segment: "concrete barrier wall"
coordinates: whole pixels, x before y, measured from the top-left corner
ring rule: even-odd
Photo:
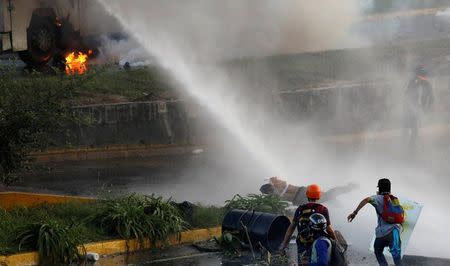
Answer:
[[[58,146],[104,146],[112,144],[185,144],[190,143],[189,127],[187,123],[188,119],[186,112],[184,103],[180,101],[170,101],[168,102],[139,102],[115,104],[94,105],[74,107],[74,111],[82,117],[83,122],[74,125],[68,130],[66,135],[61,135],[55,136],[55,144]]]
[[[390,81],[337,84],[327,87],[321,87],[303,90],[286,91],[279,94],[279,101],[285,116],[296,122],[307,121],[312,121],[314,126],[318,127],[320,132],[327,134],[353,134],[368,130],[383,130],[403,127],[404,105],[404,95],[408,81],[406,78],[403,82]],[[429,79],[432,84],[435,101],[431,110],[420,112],[421,125],[449,123],[450,105],[450,76],[437,74]]]
[[[68,130],[68,134],[55,136],[55,145],[61,147],[67,146],[78,147],[101,147],[120,144],[153,145],[175,145],[202,144],[207,136],[214,132],[215,125],[205,112],[201,112],[200,108],[194,104],[181,101],[171,101],[165,102],[155,101],[83,106],[75,107],[74,111],[82,115],[87,122],[74,125]],[[407,80],[400,84],[388,81],[333,84],[327,87],[322,87],[283,91],[273,95],[271,102],[274,113],[279,113],[281,118],[290,120],[295,123],[310,122],[321,132],[325,134],[351,134],[361,132],[371,128],[388,129],[401,127],[404,93]],[[430,116],[431,120],[435,118],[443,119],[439,114],[450,113],[449,106],[450,101],[449,76],[440,75],[431,79],[436,100],[434,111]]]
[[[318,127],[322,133],[331,134],[340,134],[357,133],[378,122],[386,124],[393,118],[398,119],[399,115],[390,101],[393,91],[392,86],[386,83],[362,83],[334,85],[329,87],[322,87],[304,90],[288,91],[279,94],[285,115],[293,121],[299,122],[304,121],[313,121],[314,126]]]
[[[180,101],[172,101],[168,102],[142,102],[85,106],[75,107],[74,110],[88,121],[89,125],[81,124],[75,125],[69,130],[70,134],[56,137],[59,147],[68,144],[74,146],[95,147],[122,144],[156,145],[163,145],[172,144],[177,145],[202,144],[206,135],[215,127],[214,123],[205,123],[208,119],[207,114],[200,113],[198,108],[193,104]],[[392,89],[382,84],[346,84],[341,86],[337,85],[323,88],[287,91],[274,95],[272,105],[274,112],[279,112],[282,117],[298,122],[315,120],[321,122],[316,124],[333,133],[353,133],[363,130],[374,121],[382,120],[389,109],[388,97]]]
[[[84,147],[85,148],[63,149],[48,150],[43,152],[33,152],[29,155],[33,156],[34,162],[41,163],[51,162],[72,161],[97,160],[120,158],[138,158],[156,156],[162,156],[179,155],[189,153],[196,149],[200,149],[202,146],[190,145],[117,145],[94,148]]]

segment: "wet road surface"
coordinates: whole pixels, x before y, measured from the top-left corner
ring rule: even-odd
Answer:
[[[31,173],[24,174],[20,182],[13,186],[12,190],[46,193],[53,193],[84,196],[100,196],[106,194],[131,193],[156,194],[182,201],[186,200],[196,202],[200,201],[213,204],[223,204],[223,201],[230,198],[237,193],[257,192],[259,187],[252,180],[258,180],[262,183],[264,174],[257,168],[248,168],[249,160],[232,161],[219,155],[212,156],[206,152],[198,155],[193,154],[170,156],[161,156],[146,158],[138,158],[51,163],[41,165]],[[238,178],[242,179],[240,186],[235,186]]]
[[[243,256],[238,258],[231,258],[219,253],[211,253],[201,252],[190,246],[182,246],[169,248],[164,250],[139,252],[131,255],[119,255],[102,258],[98,263],[98,266],[138,265],[142,266],[149,265],[162,265],[167,266],[184,265],[215,266],[223,265],[227,266],[250,265],[265,265],[254,263],[251,255],[247,252],[243,253]],[[450,265],[450,261],[442,259],[413,256],[404,256],[404,264],[410,266],[439,266]],[[350,248],[348,255],[350,261],[350,265],[361,266],[376,266],[378,265],[373,254],[357,252]],[[289,257],[290,263],[294,263],[296,260],[295,244],[291,244],[289,251]],[[259,259],[259,253],[256,258]],[[288,266],[293,264],[284,264]]]

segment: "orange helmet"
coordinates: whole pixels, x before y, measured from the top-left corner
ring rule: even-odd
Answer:
[[[315,200],[319,200],[321,196],[321,190],[318,184],[312,184],[307,187],[307,189],[306,194],[307,198]]]

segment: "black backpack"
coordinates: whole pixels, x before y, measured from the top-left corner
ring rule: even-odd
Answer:
[[[337,241],[333,239],[329,239],[332,245],[331,250],[331,254],[329,266],[347,266],[348,262],[346,258],[346,248]]]

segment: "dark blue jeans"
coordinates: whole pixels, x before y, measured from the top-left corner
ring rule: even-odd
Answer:
[[[375,255],[380,266],[389,266],[383,253],[385,247],[389,247],[391,253],[394,260],[396,266],[402,265],[401,260],[401,244],[400,233],[398,229],[394,229],[391,233],[383,237],[377,238],[375,240],[374,247]]]

